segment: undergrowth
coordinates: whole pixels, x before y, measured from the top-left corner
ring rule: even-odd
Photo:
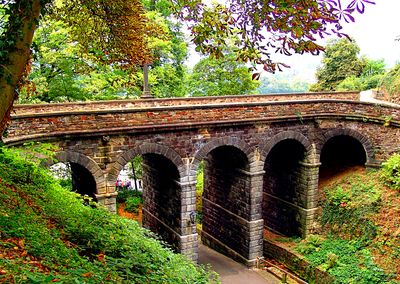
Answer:
[[[322,212],[320,220],[320,235],[312,235],[297,244],[296,250],[305,256],[313,266],[326,270],[335,279],[335,283],[399,283],[399,270],[396,264],[400,262],[400,256],[394,253],[386,254],[381,253],[378,260],[376,251],[396,251],[387,249],[389,242],[398,243],[398,238],[393,231],[391,236],[387,234],[391,227],[387,227],[390,220],[385,221],[388,212],[395,215],[397,211],[390,202],[395,202],[394,192],[383,184],[381,178],[383,170],[377,171],[370,171],[354,174],[337,181],[334,185],[324,188],[325,198],[322,202]],[[388,163],[392,169],[400,165],[395,165],[399,161]],[[377,264],[390,263],[382,267]],[[392,171],[392,175],[397,175],[397,171]]]
[[[335,283],[363,283],[367,284],[378,283],[384,283],[392,277],[386,273],[374,263],[370,250],[366,248],[362,241],[352,240],[345,240],[332,235],[328,236],[325,240],[319,236],[312,235],[298,245],[297,250],[301,253],[305,255],[312,265],[328,271],[335,279]]]
[[[381,192],[376,180],[379,180],[376,173],[371,172],[369,176],[374,177],[368,180],[363,179],[357,175],[349,177],[341,182],[341,184],[331,187],[325,188],[325,194],[326,198],[323,205],[323,209],[321,219],[322,226],[331,233],[338,235],[344,238],[357,238],[369,243],[377,234],[377,227],[371,219],[372,215],[378,212],[381,205]]]
[[[200,283],[219,282],[215,275],[195,265],[182,256],[175,254],[156,240],[152,238],[153,234],[142,228],[135,222],[110,213],[100,207],[83,205],[81,198],[65,189],[51,176],[47,170],[38,166],[40,162],[34,158],[37,154],[32,153],[32,147],[27,151],[1,147],[0,153],[0,282],[11,283],[155,283]]]

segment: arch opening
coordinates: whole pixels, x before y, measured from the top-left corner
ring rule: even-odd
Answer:
[[[202,200],[202,242],[209,246],[224,253],[229,255],[229,249],[234,251],[243,256],[247,256],[248,252],[248,245],[244,244],[243,240],[248,239],[246,228],[243,223],[243,219],[248,219],[250,212],[250,181],[248,172],[249,168],[249,163],[246,155],[236,147],[224,145],[216,148],[209,152],[204,161],[204,188]],[[225,244],[221,247],[218,243]]]
[[[97,191],[96,182],[91,172],[83,166],[77,163],[71,162],[60,162],[49,167],[56,177],[64,187],[83,196],[88,196],[92,198],[96,202],[96,197],[95,195]]]
[[[302,163],[306,156],[306,149],[301,143],[293,139],[287,139],[277,143],[271,150],[267,156],[264,167],[263,192],[262,213],[266,229],[288,236],[302,236],[301,221],[301,214],[299,207],[305,207],[305,203],[304,196],[306,196],[307,188],[302,180],[305,172]]]
[[[180,176],[177,167],[171,160],[160,154],[150,153],[140,155],[136,155],[132,159],[121,171],[116,182],[116,189],[118,193],[117,199],[122,202],[127,206],[129,198],[141,198],[142,205],[135,217],[138,222],[158,235],[175,250],[179,252],[179,245],[180,241],[179,236],[181,232],[181,187],[179,182]],[[120,209],[119,214],[125,214]]]
[[[320,160],[321,163],[319,175],[319,181],[321,185],[327,180],[350,170],[356,170],[357,168],[364,167],[367,160],[366,152],[361,142],[351,136],[343,135],[339,135],[331,138],[325,143],[321,151]]]

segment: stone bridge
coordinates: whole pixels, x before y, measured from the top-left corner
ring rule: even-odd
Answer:
[[[250,266],[263,251],[263,231],[265,227],[285,235],[305,236],[314,230],[320,194],[318,188],[319,177],[356,164],[374,168],[392,153],[399,150],[400,128],[400,108],[379,104],[360,102],[358,93],[310,93],[293,95],[260,95],[225,97],[159,99],[16,106],[4,142],[9,145],[19,145],[28,141],[45,141],[59,146],[58,161],[70,163],[80,191],[93,196],[112,211],[116,210],[116,180],[121,169],[138,154],[143,157],[143,181],[144,191],[143,224],[191,259],[196,260],[198,255],[197,244],[198,235],[193,220],[196,198],[196,172],[201,162],[204,161],[203,227],[202,238],[205,243]]]

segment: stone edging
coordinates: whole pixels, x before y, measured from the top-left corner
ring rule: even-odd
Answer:
[[[311,283],[322,284],[333,283],[335,279],[326,272],[314,267],[306,260],[300,256],[293,253],[273,242],[264,239],[263,252],[264,256],[272,258],[282,263],[291,270],[293,271],[307,281]]]

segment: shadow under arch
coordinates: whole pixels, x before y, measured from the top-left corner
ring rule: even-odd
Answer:
[[[358,141],[363,148],[365,152],[366,161],[364,162],[367,164],[372,163],[375,159],[375,157],[372,144],[367,137],[356,131],[351,129],[343,128],[339,128],[341,129],[333,129],[329,131],[323,135],[323,138],[317,147],[316,152],[316,154],[319,161],[323,149],[327,142],[331,139],[338,136],[347,136],[352,138]]]
[[[192,164],[191,169],[192,170],[196,171],[196,170],[203,159],[213,150],[219,147],[224,146],[231,146],[236,148],[245,154],[248,160],[250,161],[250,154],[252,153],[251,149],[247,143],[236,137],[230,137],[229,136],[225,137],[217,138],[213,139],[201,147],[196,153]]]
[[[117,179],[118,175],[125,165],[130,161],[136,156],[148,154],[157,154],[162,156],[166,158],[172,162],[176,167],[179,173],[180,177],[184,176],[186,169],[181,157],[176,151],[164,145],[159,144],[155,143],[144,143],[122,153],[117,159],[109,173],[108,177],[108,181],[109,187],[113,185],[115,189],[115,183]]]
[[[100,194],[105,192],[106,184],[103,172],[99,166],[94,160],[87,156],[77,152],[69,151],[60,151],[55,154],[54,160],[48,160],[44,162],[45,166],[49,167],[59,162],[64,163],[70,163],[71,167],[72,174],[73,190],[83,195],[86,194],[96,199],[96,195]]]
[[[253,180],[249,162],[252,149],[245,143],[238,138],[228,137],[214,139],[205,145],[197,152],[194,159],[192,171],[195,171],[203,160],[204,166],[204,186],[202,198],[202,228],[201,237],[204,244],[242,262],[247,263],[254,260],[253,243],[249,242],[254,238],[254,232],[251,228],[256,225],[252,223],[253,206],[252,202],[255,190],[252,190]]]
[[[261,160],[265,162],[265,160],[269,153],[275,145],[284,140],[294,140],[298,142],[303,146],[307,153],[307,159],[311,160],[313,159],[311,151],[312,147],[312,144],[307,137],[300,133],[295,131],[284,131],[277,134],[268,140],[264,143],[260,145]]]
[[[374,161],[374,154],[372,145],[368,139],[363,135],[351,129],[333,129],[325,134],[323,139],[317,150],[317,155],[321,164],[320,168],[319,179],[320,185],[325,180],[348,170],[355,169],[358,167],[364,167],[373,161]]]
[[[144,143],[121,154],[117,159],[109,175],[108,182],[110,188],[112,185],[115,191],[115,183],[119,173],[127,163],[137,156],[142,156],[142,175],[143,205],[142,209],[143,215],[142,223],[144,227],[159,235],[166,243],[170,244],[175,251],[181,251],[181,247],[182,237],[185,233],[183,227],[183,217],[182,200],[187,200],[182,191],[182,184],[181,179],[185,169],[182,159],[177,152],[166,146],[153,143]]]
[[[310,189],[308,182],[308,170],[307,165],[314,160],[311,142],[303,135],[294,131],[285,131],[276,135],[266,142],[260,150],[264,159],[263,193],[262,204],[262,214],[264,221],[264,226],[268,229],[274,232],[289,236],[303,236],[307,233],[305,226],[306,222],[307,196]]]

